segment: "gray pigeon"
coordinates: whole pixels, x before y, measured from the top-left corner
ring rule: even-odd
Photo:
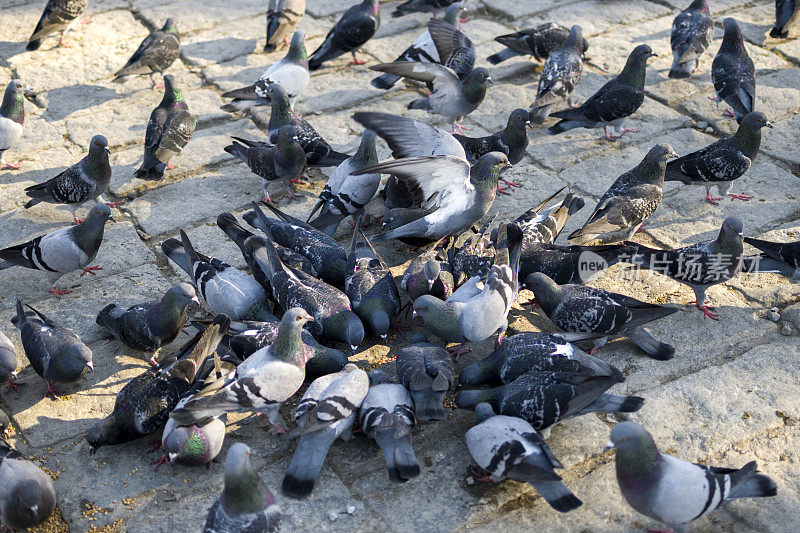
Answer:
[[[669,74],[669,78],[679,79],[689,77],[699,64],[699,58],[709,46],[713,38],[713,22],[707,0],[693,0],[689,7],[677,15],[673,22],[670,42],[673,54],[673,62]]]
[[[107,139],[101,135],[96,135],[90,140],[89,153],[77,163],[68,168],[53,178],[42,183],[30,186],[25,189],[26,194],[32,198],[23,206],[27,209],[41,202],[57,204],[66,204],[73,214],[80,206],[89,201],[106,203],[111,207],[116,207],[124,202],[108,203],[104,196],[109,187],[111,175],[111,168],[109,162],[109,155],[110,151]]]
[[[612,141],[617,138],[608,133],[608,126],[612,125],[620,136],[625,133],[639,131],[634,128],[624,128],[624,124],[628,116],[632,115],[644,102],[644,87],[647,59],[657,56],[649,45],[643,44],[636,47],[629,56],[625,66],[619,75],[605,84],[580,106],[552,113],[550,115],[562,120],[546,130],[548,134],[554,135],[576,128],[594,128],[603,127],[605,138]]]
[[[299,433],[300,439],[282,483],[282,492],[287,496],[298,499],[308,497],[311,493],[331,445],[338,437],[348,440],[359,409],[369,390],[369,379],[367,373],[350,362],[342,371],[317,378],[308,388],[299,403],[293,414],[299,428],[288,435],[291,439]]]
[[[482,403],[476,406],[476,425],[466,432],[465,438],[470,454],[479,466],[488,472],[490,479],[496,483],[508,479],[529,484],[534,487],[553,509],[563,513],[571,511],[582,505],[581,501],[571,493],[554,470],[564,468],[542,438],[528,422],[520,418],[495,414],[489,403]]]
[[[67,46],[63,40],[64,34],[69,25],[79,16],[82,14],[87,4],[87,0],[48,0],[40,19],[32,34],[26,47],[27,50],[31,51],[39,49],[44,38],[57,32],[60,32],[60,37],[58,43],[59,46]]]
[[[735,134],[731,137],[717,141],[697,151],[683,156],[667,164],[664,181],[679,181],[683,183],[705,185],[707,195],[702,199],[714,205],[723,198],[710,196],[710,187],[716,184],[720,195],[746,201],[753,197],[747,195],[728,192],[734,180],[740,177],[750,169],[759,151],[761,140],[761,131],[763,127],[773,128],[762,112],[750,112],[741,122]]]
[[[374,36],[380,26],[380,0],[363,0],[348,9],[336,23],[326,36],[324,41],[311,55],[309,59],[309,70],[318,70],[324,62],[331,60],[349,52],[353,55],[353,64],[361,64],[356,55],[356,51]]]
[[[774,38],[785,38],[789,36],[789,32],[797,26],[798,18],[800,18],[800,11],[796,0],[776,0],[775,4],[776,20],[774,27],[770,30],[770,36]]]
[[[150,360],[151,364],[156,365],[156,356],[162,344],[168,344],[177,338],[187,320],[186,309],[191,302],[199,303],[194,287],[187,283],[179,283],[170,288],[159,301],[150,301],[125,308],[113,303],[102,308],[96,319],[96,323],[111,332],[117,339],[130,348],[146,352],[154,352]]]
[[[733,109],[733,115],[738,123],[742,122],[743,118],[754,110],[756,94],[755,73],[754,63],[747,53],[741,31],[736,21],[730,17],[724,19],[724,34],[722,43],[712,63],[711,75],[716,93],[715,102],[725,101]]]
[[[0,270],[16,266],[47,271],[51,287],[50,291],[58,297],[71,291],[58,289],[55,284],[64,274],[82,269],[84,273],[93,274],[102,267],[88,267],[94,259],[102,242],[105,224],[109,220],[114,221],[109,206],[105,204],[99,204],[90,210],[86,220],[79,224],[59,229],[18,245],[0,249]]]
[[[465,34],[461,32],[457,25],[440,19],[432,18],[428,23],[428,30],[436,48],[440,64],[453,70],[462,82],[472,71],[475,63],[475,47],[473,43]]]
[[[39,525],[49,518],[56,506],[55,491],[50,476],[12,447],[0,434],[0,523],[12,530],[25,530]]]
[[[581,246],[577,245],[567,246],[548,243],[538,243],[525,248],[521,257],[519,278],[524,281],[523,286],[527,287],[528,278],[536,273],[542,273],[553,279],[557,284],[581,284],[587,282],[604,270],[622,261],[633,252],[633,247],[622,243],[596,246]]]
[[[136,178],[151,180],[162,180],[164,172],[169,168],[169,161],[180,153],[192,137],[196,126],[196,119],[189,111],[182,93],[175,83],[174,76],[169,74],[164,77],[165,94],[161,102],[151,113],[146,129],[144,155],[143,162],[135,174]]]
[[[11,148],[22,138],[24,129],[23,127],[25,115],[24,110],[24,100],[26,91],[31,90],[24,86],[20,80],[14,79],[9,84],[5,90],[2,102],[0,106],[0,170],[16,170],[20,168],[19,164],[10,163],[4,160],[4,155],[5,151]]]
[[[749,462],[740,469],[724,468],[691,463],[670,455],[660,453],[651,435],[641,426],[633,422],[621,422],[612,429],[607,447],[616,449],[616,475],[620,491],[628,503],[638,512],[665,525],[676,533],[685,533],[689,523],[715,510],[723,504],[735,499],[768,497],[777,495],[777,485],[773,480],[757,471],[756,461]]]
[[[763,252],[760,255],[749,257],[751,261],[754,257],[758,262],[755,269],[756,272],[777,272],[787,277],[797,279],[800,275],[800,241],[784,243],[774,242],[747,237],[743,241]]]
[[[457,0],[406,0],[406,1],[397,6],[391,14],[392,17],[395,18],[414,13],[427,13],[432,12],[434,13],[449,6]]]
[[[663,182],[668,159],[678,156],[669,144],[662,143],[654,146],[637,166],[618,177],[598,202],[593,213],[582,227],[569,235],[569,243],[574,244],[607,244],[630,239],[647,219],[657,210],[661,203]]]
[[[570,29],[555,23],[549,22],[531,28],[527,28],[514,33],[495,37],[495,41],[507,47],[503,50],[488,57],[489,63],[494,65],[516,56],[523,55],[531,55],[535,61],[541,61],[548,58],[550,54],[558,50],[569,37]],[[588,44],[585,39],[581,39],[581,54],[585,53],[588,48]]]
[[[29,305],[26,306],[34,313],[28,314],[24,311],[22,301],[16,300],[16,315],[12,321],[19,330],[25,354],[36,373],[48,382],[47,395],[55,399],[59,396],[52,383],[66,384],[74,383],[81,379],[86,372],[93,371],[92,352],[71,329],[59,325]]]
[[[224,487],[220,496],[209,509],[203,533],[275,533],[280,529],[281,510],[270,490],[265,486],[250,462],[250,448],[243,443],[234,443],[228,451],[225,462]]]
[[[276,50],[282,45],[286,45],[287,38],[302,17],[305,12],[306,6],[306,0],[269,0],[266,21],[266,40],[264,51],[268,53]]]
[[[157,86],[153,78],[154,73],[162,73],[171,66],[181,53],[180,36],[173,18],[168,18],[160,30],[155,30],[143,40],[141,44],[123,67],[114,74],[113,82],[123,82],[127,76],[149,75],[154,88]]]
[[[369,371],[370,388],[359,410],[360,425],[365,434],[374,439],[383,451],[390,480],[397,483],[403,483],[420,475],[420,468],[412,446],[411,430],[415,423],[414,404],[411,396],[405,386],[390,382],[384,371],[379,370]]]
[[[13,380],[17,375],[17,371],[18,359],[14,345],[8,337],[0,330],[0,383],[6,382],[6,392],[15,389],[18,393],[17,386],[20,385]]]
[[[536,98],[530,109],[530,119],[532,123],[541,124],[547,119],[553,106],[567,100],[571,105],[572,99],[571,94],[582,77],[583,69],[583,62],[582,58],[583,48],[582,27],[574,24],[571,29],[567,40],[556,50],[548,56],[539,79]]]
[[[454,280],[452,270],[447,260],[443,255],[443,251],[439,249],[442,239],[430,245],[424,252],[416,256],[411,260],[402,277],[399,288],[408,298],[410,304],[421,296],[428,294],[444,300],[451,296],[454,290]]]
[[[498,132],[488,136],[477,138],[472,138],[457,134],[452,135],[464,146],[467,159],[471,164],[475,164],[480,157],[491,152],[501,152],[505,154],[512,165],[519,163],[525,154],[528,145],[527,128],[530,124],[528,111],[521,109],[516,109],[509,116],[506,128]]]
[[[440,344],[430,343],[424,334],[415,334],[412,343],[399,349],[396,356],[396,370],[399,381],[410,393],[413,400],[414,412],[417,418],[421,420],[445,420],[444,397],[447,391],[455,387],[456,382],[454,368],[451,356],[447,349]]]

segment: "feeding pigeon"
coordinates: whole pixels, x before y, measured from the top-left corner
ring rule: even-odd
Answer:
[[[0,521],[5,527],[20,531],[35,527],[46,521],[52,513],[56,504],[55,492],[51,477],[10,445],[0,434]]]
[[[362,0],[361,2],[349,8],[336,23],[326,36],[324,41],[311,55],[309,59],[309,69],[313,71],[319,69],[325,61],[329,61],[349,52],[353,54],[353,63],[361,64],[356,55],[357,50],[374,36],[380,26],[380,0]]]
[[[434,12],[446,8],[455,2],[457,0],[406,0],[405,2],[397,6],[391,15],[394,19],[395,18],[414,13],[423,13]]]
[[[743,241],[763,252],[754,258],[758,260],[756,272],[772,271],[776,271],[787,277],[795,279],[800,277],[800,241],[784,243],[774,242],[747,237]]]
[[[736,21],[729,17],[724,19],[724,34],[722,43],[712,63],[711,75],[717,97],[712,99],[716,102],[725,101],[733,109],[733,115],[738,123],[742,122],[743,118],[754,110],[756,93],[755,74],[754,63],[747,53],[741,31]]]
[[[747,195],[728,192],[734,180],[740,177],[749,170],[758,153],[761,142],[761,131],[763,127],[773,128],[762,112],[750,112],[741,122],[736,132],[733,136],[715,142],[697,151],[683,156],[667,164],[664,181],[678,181],[688,184],[697,184],[706,186],[706,195],[703,199],[714,205],[723,198],[710,196],[710,187],[716,184],[720,195],[746,201],[753,197]]]
[[[433,18],[428,23],[428,30],[440,59],[439,63],[455,72],[459,80],[464,80],[474,68],[475,60],[475,47],[473,43],[456,25],[443,20]]]
[[[15,390],[19,384],[15,383],[14,379],[17,375],[16,367],[17,369],[18,360],[15,347],[9,338],[0,330],[0,383],[5,382],[7,387],[6,391]],[[0,430],[1,435],[4,430]]]
[[[181,51],[180,36],[174,18],[168,18],[160,30],[155,30],[146,37],[124,66],[114,74],[113,82],[124,82],[128,76],[149,75],[154,88],[158,87],[153,78],[154,73],[163,74],[179,56]]]
[[[424,251],[412,259],[402,276],[399,289],[408,296],[410,304],[422,295],[429,294],[441,299],[446,299],[454,292],[454,280],[450,265],[439,248],[442,240],[435,242]]]
[[[776,0],[775,4],[776,20],[774,27],[770,30],[770,36],[774,38],[785,38],[789,36],[789,32],[797,25],[798,17],[800,14],[796,0]]]
[[[527,287],[529,277],[536,273],[543,273],[560,285],[585,283],[604,270],[623,260],[634,252],[631,247],[623,243],[594,246],[581,246],[577,245],[567,246],[548,243],[538,243],[525,247],[521,256],[519,278],[524,281],[523,286]]]
[[[647,219],[657,210],[661,203],[663,185],[667,160],[678,156],[669,144],[662,143],[653,146],[637,166],[619,176],[599,200],[593,213],[582,227],[569,235],[569,242],[573,244],[607,244],[630,239]]]
[[[456,382],[454,368],[451,356],[447,349],[440,344],[430,343],[425,335],[419,333],[414,335],[410,344],[399,349],[396,356],[396,371],[400,383],[409,390],[413,401],[415,416],[421,420],[443,420],[445,416],[443,401],[445,395],[448,390],[455,387]]]
[[[170,288],[159,301],[150,301],[125,308],[113,303],[101,309],[95,322],[109,331],[124,344],[133,349],[146,352],[154,352],[150,360],[151,364],[156,365],[156,355],[162,345],[170,343],[176,339],[188,319],[186,309],[191,302],[199,303],[194,287],[187,283],[179,283]]]
[[[298,499],[310,496],[331,444],[339,437],[347,441],[351,436],[351,429],[356,419],[357,412],[369,390],[369,379],[366,372],[350,362],[342,371],[317,378],[306,391],[293,414],[299,426],[289,437],[300,434],[300,439],[282,483],[282,492],[287,496]]]
[[[492,55],[487,58],[489,62],[494,65],[513,57],[521,55],[531,55],[537,62],[548,58],[550,54],[561,48],[569,36],[571,30],[558,24],[550,22],[531,28],[524,29],[514,33],[495,37],[495,41],[507,47],[500,52]],[[588,48],[588,44],[585,39],[581,39],[581,54],[585,53]]]
[[[411,395],[403,385],[392,383],[382,370],[374,370],[369,373],[370,388],[360,407],[359,414],[360,425],[365,434],[375,440],[383,452],[390,480],[397,483],[403,483],[420,475],[420,468],[412,446],[411,430],[415,423],[414,405]]]
[[[670,41],[673,54],[673,62],[669,74],[669,78],[688,78],[697,67],[699,63],[699,58],[709,46],[713,38],[713,22],[707,0],[693,0],[690,6],[677,15],[673,22]]]
[[[471,164],[475,164],[480,157],[491,152],[501,152],[505,154],[512,165],[519,163],[525,154],[528,145],[527,128],[530,124],[527,110],[522,109],[516,109],[509,116],[506,127],[502,130],[489,136],[477,138],[472,138],[457,134],[452,135],[464,146],[467,159]]]
[[[568,37],[560,47],[548,56],[539,79],[536,98],[530,109],[530,121],[541,125],[548,117],[553,106],[567,100],[568,104],[572,105],[572,93],[582,76],[583,70],[583,62],[582,57],[584,41],[582,37],[582,28],[578,25],[573,25]]]
[[[152,180],[159,180],[163,178],[164,171],[170,168],[169,160],[179,154],[192,137],[196,126],[196,119],[189,111],[182,93],[175,83],[174,76],[169,74],[164,77],[165,94],[161,102],[151,113],[146,129],[144,155],[143,162],[134,175],[138,178]]]
[[[497,483],[506,479],[531,484],[553,509],[563,513],[568,512],[582,505],[582,501],[572,494],[553,470],[564,468],[542,438],[530,424],[523,419],[511,416],[496,415],[489,403],[482,403],[476,406],[476,425],[466,432],[465,438],[470,454],[479,466],[487,471],[491,480]]]
[[[16,170],[20,168],[20,164],[9,163],[4,158],[5,151],[11,148],[22,138],[24,129],[23,127],[25,115],[24,110],[24,100],[26,91],[30,91],[30,89],[24,86],[20,80],[14,78],[6,88],[0,108],[0,170],[4,170],[9,169]]]
[[[264,49],[265,52],[271,52],[278,49],[279,46],[286,44],[287,38],[302,17],[305,12],[306,6],[306,0],[270,0],[267,13],[266,22],[266,41]]]
[[[777,485],[773,480],[757,471],[756,461],[749,462],[740,469],[716,467],[686,462],[674,456],[660,453],[651,435],[641,426],[633,422],[621,422],[612,429],[607,447],[616,449],[616,475],[620,491],[628,503],[638,512],[664,524],[674,532],[685,533],[689,523],[715,510],[723,504],[735,499],[768,497],[777,495]]]
[[[576,128],[592,128],[603,127],[605,138],[612,141],[617,138],[608,133],[608,126],[613,125],[619,136],[627,132],[637,132],[636,128],[624,128],[624,124],[628,116],[632,115],[644,102],[644,88],[647,58],[658,56],[649,45],[643,44],[638,46],[631,52],[621,73],[603,86],[580,106],[551,113],[551,116],[562,120],[546,130],[548,134],[555,135]]]
[[[477,233],[471,234],[459,248],[455,238],[447,251],[447,255],[456,288],[459,287],[466,281],[474,276],[478,276],[482,281],[487,278],[496,254],[494,243],[487,238],[486,233],[489,227],[497,217],[497,214],[487,220]]]
[[[87,0],[48,0],[40,19],[32,34],[26,47],[27,50],[31,51],[39,49],[44,38],[57,32],[60,32],[60,37],[58,43],[59,46],[69,47],[63,40],[65,31],[68,27],[76,18],[82,14],[87,4]]]
[[[241,532],[276,533],[280,528],[281,510],[272,493],[264,484],[250,462],[250,447],[238,441],[230,447],[226,457],[224,475],[224,487],[220,496],[209,509],[203,533],[237,533]]]
[[[286,56],[270,66],[253,85],[230,91],[222,94],[222,98],[233,98],[232,102],[222,107],[224,111],[233,112],[242,111],[248,109],[254,105],[269,105],[270,101],[267,91],[268,86],[273,83],[277,83],[286,91],[291,106],[293,106],[298,96],[306,87],[310,80],[308,68],[308,56],[305,44],[305,34],[301,31],[296,31],[292,37],[291,43]]]
[[[52,287],[49,292],[53,293],[58,297],[71,291],[56,288],[55,284],[63,275],[76,270],[83,270],[82,276],[87,273],[94,274],[103,267],[92,267],[88,266],[94,259],[102,243],[105,224],[108,220],[114,220],[107,204],[99,204],[90,210],[88,215],[82,223],[53,231],[21,244],[0,249],[0,270],[16,266],[46,271]]]

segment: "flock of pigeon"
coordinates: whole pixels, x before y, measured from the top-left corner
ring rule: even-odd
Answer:
[[[160,300],[125,308],[112,303],[98,311],[96,322],[127,347],[149,354],[152,367],[123,386],[112,411],[85,435],[92,452],[163,430],[161,462],[207,466],[221,453],[228,412],[265,412],[277,435],[300,439],[280,489],[287,498],[309,497],[330,446],[358,426],[382,448],[391,482],[405,482],[421,474],[411,442],[415,421],[444,419],[444,394],[458,386],[457,406],[476,410],[476,424],[465,434],[469,452],[489,479],[529,482],[554,509],[566,513],[582,505],[555,471],[562,466],[544,441],[554,423],[590,412],[628,413],[638,410],[646,399],[606,392],[625,378],[619,370],[593,356],[609,337],[627,337],[653,359],[672,359],[675,348],[654,338],[643,326],[678,310],[583,285],[582,261],[590,254],[609,266],[619,262],[655,270],[691,287],[704,317],[719,319],[706,304],[705,290],[746,270],[793,274],[800,263],[800,243],[774,243],[744,237],[740,219],[727,217],[715,239],[675,250],[651,249],[630,240],[660,205],[664,180],[703,185],[712,204],[711,185],[722,195],[745,201],[750,197],[727,191],[755,162],[767,116],[755,110],[756,74],[736,21],[728,17],[711,72],[718,102],[725,101],[739,125],[735,134],[680,158],[668,143],[655,144],[638,165],[621,175],[604,194],[583,226],[569,236],[570,246],[553,244],[569,218],[584,206],[584,200],[569,192],[559,204],[548,205],[561,191],[509,222],[475,228],[498,195],[520,184],[499,185],[503,171],[523,159],[529,127],[557,118],[546,132],[554,135],[577,128],[603,128],[607,140],[630,131],[624,121],[643,104],[646,61],[656,53],[646,43],[633,48],[622,71],[580,105],[570,95],[580,81],[587,43],[578,24],[569,29],[550,23],[495,39],[508,48],[487,58],[492,65],[523,54],[545,62],[531,108],[511,110],[506,129],[481,139],[463,136],[457,121],[479,107],[493,80],[487,68],[475,67],[476,48],[460,27],[463,4],[446,0],[408,0],[391,13],[433,12],[426,30],[391,63],[372,66],[375,87],[388,90],[402,79],[425,95],[407,105],[445,118],[453,134],[412,118],[371,111],[357,111],[352,117],[365,131],[353,156],[335,151],[292,107],[310,82],[309,72],[346,53],[356,54],[381,25],[379,0],[365,0],[348,9],[309,57],[303,32],[293,30],[305,10],[305,0],[270,0],[266,51],[288,45],[288,52],[250,86],[225,93],[227,111],[240,112],[259,105],[271,107],[267,140],[233,139],[226,149],[264,180],[265,207],[254,203],[241,222],[231,213],[220,213],[216,224],[241,249],[249,273],[200,252],[184,232],[162,243],[162,251],[190,280],[171,287]],[[634,422],[621,422],[611,432],[620,491],[634,509],[676,531],[732,499],[776,495],[776,484],[749,463],[739,470],[702,466],[660,453],[649,432]],[[18,266],[46,273],[56,298],[67,292],[54,285],[63,274],[78,270],[89,273],[115,205],[105,200],[111,174],[108,139],[94,136],[85,157],[52,179],[27,188],[27,208],[42,203],[68,206],[76,224],[0,250],[0,269]],[[227,451],[223,493],[209,511],[204,532],[276,531],[280,522],[280,507],[249,462],[249,447],[237,442]],[[56,396],[55,384],[77,382],[92,366],[92,352],[75,333],[18,299],[14,319],[28,360]],[[46,474],[0,438],[0,523],[19,530],[44,522],[56,506],[53,485]],[[164,97],[147,122],[143,162],[135,177],[161,180],[171,160],[190,142],[196,122],[173,76],[163,75]],[[359,346],[368,334],[386,339],[408,305],[438,340],[460,345],[450,350],[420,334],[396,351],[396,383],[379,369],[366,373],[333,346]],[[671,79],[691,76],[712,40],[713,24],[707,0],[696,0],[673,20]],[[290,187],[311,167],[336,166],[306,222],[287,215],[272,203],[267,188],[277,180]],[[147,37],[114,79],[162,73],[180,56],[180,38],[174,19]],[[523,287],[531,290],[540,309],[563,333],[505,335],[509,312]],[[23,134],[25,87],[19,79],[7,86],[0,112],[0,154],[18,144]],[[32,51],[83,13],[87,0],[49,0],[27,47]],[[398,285],[372,242],[396,238],[418,248]],[[171,355],[158,353],[187,326],[187,307],[202,300],[215,318],[195,323],[200,332]],[[388,176],[381,194],[387,209],[381,232],[367,239],[360,224],[365,205],[377,194],[384,174]],[[452,354],[498,334],[490,357],[456,371]],[[14,389],[17,361],[13,344],[0,332],[0,379]],[[783,37],[798,18],[795,0],[777,0],[774,36]],[[292,414],[298,427],[288,430],[279,409],[314,377]],[[344,247],[332,237],[348,216],[353,220],[351,243]],[[387,142],[394,159],[377,161],[376,136]],[[743,239],[764,253],[744,257]],[[83,221],[74,214],[85,203],[92,205]],[[588,354],[571,342],[592,341]]]

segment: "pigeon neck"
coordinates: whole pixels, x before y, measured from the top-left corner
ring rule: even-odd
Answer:
[[[494,196],[496,192],[499,175],[499,170],[493,162],[486,158],[481,158],[470,170],[470,181],[479,193],[484,196]]]
[[[23,93],[16,90],[6,90],[0,110],[0,115],[20,124],[24,124],[24,112]]]
[[[659,156],[652,158],[647,155],[639,165],[639,170],[638,174],[643,182],[654,184],[663,184],[667,163],[666,159]]]
[[[562,288],[554,284],[543,287],[539,290],[534,291],[535,300],[546,314],[549,315],[556,307],[562,299]]]
[[[710,11],[706,0],[694,0],[688,9],[703,12],[709,13]]]
[[[745,50],[743,39],[740,28],[737,24],[734,23],[727,26],[725,30],[721,48],[730,50],[741,51]]]
[[[734,138],[737,146],[751,161],[754,160],[760,148],[761,138],[761,130],[753,128],[747,124],[743,123],[739,127],[734,135]]]
[[[256,512],[267,507],[271,503],[267,489],[260,480],[254,469],[248,465],[244,472],[225,473],[225,483],[221,499],[223,507],[231,514],[237,515]]]
[[[186,308],[189,302],[185,300],[176,302],[176,298],[169,293],[167,293],[160,303],[153,310],[151,314],[151,318],[154,322],[151,326],[155,333],[159,336],[173,332],[186,321]]]
[[[281,94],[272,98],[270,123],[269,126],[270,131],[275,130],[284,125],[292,124],[291,115],[291,108],[286,94]]]
[[[521,141],[527,135],[525,123],[519,120],[510,118],[507,124],[507,126],[503,134],[503,138],[515,143]],[[509,144],[507,141],[506,143],[507,147]]]
[[[301,336],[302,327],[298,326],[294,321],[288,323],[284,320],[279,324],[277,337],[273,345],[273,352],[274,356],[284,361],[294,360],[295,364],[305,364],[303,356],[305,353]]]
[[[646,58],[630,55],[625,66],[619,76],[619,80],[639,89],[643,89],[645,81],[646,69]]]
[[[96,211],[93,209],[84,221],[84,222],[74,227],[74,241],[83,251],[88,253],[95,252],[99,249],[103,236],[105,224],[105,219],[96,214]]]
[[[650,436],[647,441],[643,441],[636,446],[617,450],[616,464],[617,476],[621,486],[630,490],[642,490],[653,481],[660,477],[663,458]]]
[[[361,168],[372,165],[377,164],[378,160],[375,141],[375,133],[371,130],[366,130],[362,135],[361,142],[357,151],[352,158],[358,165]]]
[[[463,88],[465,97],[468,102],[473,103],[481,102],[484,98],[487,90],[486,84],[487,83],[475,80],[471,75],[464,81]]]
[[[304,40],[302,40],[298,43],[293,40],[287,53],[286,59],[294,63],[305,64],[307,67],[308,59],[308,55]]]
[[[104,148],[92,144],[85,160],[87,166],[87,170],[91,170],[90,175],[94,176],[98,178],[102,177],[107,169],[110,179],[110,172],[109,155]]]
[[[184,109],[188,109],[188,106],[182,93],[179,89],[168,89],[165,93],[164,97],[162,101],[162,107],[168,107]]]
[[[562,48],[568,50],[573,50],[580,55],[583,51],[583,44],[582,33],[579,31],[570,31],[570,33]]]
[[[447,9],[443,18],[444,22],[445,22],[457,28],[460,28],[460,19],[461,5],[450,5]]]
[[[202,432],[198,431],[196,427],[192,427],[182,450],[183,454],[188,457],[200,459],[205,459],[209,454],[209,448],[207,440]]]

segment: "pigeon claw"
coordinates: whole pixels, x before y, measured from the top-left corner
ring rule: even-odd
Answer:
[[[81,277],[88,273],[89,274],[96,275],[96,270],[102,270],[102,267],[96,266],[87,266],[83,268],[83,272],[81,273]]]
[[[165,453],[163,454],[157,458],[151,461],[151,464],[155,465],[154,471],[158,471],[161,466],[170,462],[168,453]]]
[[[731,193],[730,192],[726,194],[731,197],[731,201],[735,200],[748,201],[753,197],[745,194],[741,194]]]
[[[47,382],[48,386],[48,391],[47,389],[46,397],[50,397],[51,399],[55,401],[59,399],[60,395],[58,391],[56,391],[52,384],[49,381]]]
[[[82,218],[77,218],[73,213],[73,221],[75,225],[79,225],[79,224],[83,223],[84,219]]]
[[[469,128],[460,124],[456,123],[458,122],[453,122],[452,127],[452,131],[450,132],[454,134],[456,133],[460,134],[464,134]]]
[[[13,390],[13,391],[17,393],[17,395],[20,395],[19,387],[26,385],[24,384],[26,383],[17,382],[12,379],[9,379],[6,383],[6,390],[5,392],[7,393]]]
[[[711,196],[710,192],[708,189],[707,192],[706,196],[701,199],[701,201],[707,201],[711,204],[717,206],[715,205],[719,205],[718,201],[723,199],[721,197],[717,197]]]
[[[735,114],[729,109],[727,109],[722,112],[723,117],[724,116],[729,117],[735,117]]]
[[[276,436],[281,435],[287,433],[288,429],[284,426],[283,425],[278,423],[279,424],[273,424],[273,426],[272,435]]]
[[[112,208],[115,208],[125,203],[125,201],[120,201],[116,202],[106,202],[106,206],[107,205]]]
[[[463,344],[447,350],[456,361],[460,356],[470,352],[472,350],[466,347]]]
[[[53,293],[56,297],[60,297],[63,295],[71,293],[69,292],[71,291],[64,289],[65,290],[58,289],[55,285],[50,289],[49,293]]]
[[[356,54],[356,50],[352,52],[353,59],[351,63],[351,64],[356,65],[361,65],[366,63],[366,61],[363,61],[359,60]]]
[[[15,163],[3,162],[3,164],[1,168],[0,166],[0,170],[19,170],[20,168],[20,163]]]
[[[719,315],[710,311],[715,308],[707,306],[705,302],[701,305],[698,301],[693,301],[689,304],[695,304],[697,308],[704,312],[704,318],[708,317],[714,320],[719,320]]]
[[[168,162],[164,170],[172,170],[178,167],[169,163]]]

